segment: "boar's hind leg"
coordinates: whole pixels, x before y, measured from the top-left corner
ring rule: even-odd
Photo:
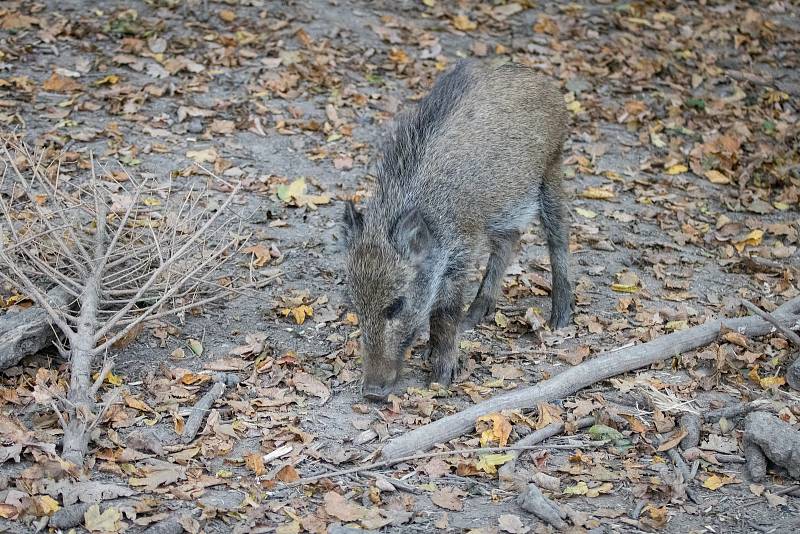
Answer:
[[[490,235],[490,255],[484,276],[476,296],[469,308],[461,328],[465,330],[472,328],[480,322],[486,315],[494,310],[501,288],[503,277],[514,252],[515,247],[520,237],[520,232],[511,230],[503,233],[494,233]]]
[[[551,297],[552,305],[550,324],[552,328],[561,328],[566,326],[571,322],[573,302],[573,293],[568,274],[568,263],[569,225],[564,212],[564,201],[561,189],[561,170],[560,165],[554,165],[549,169],[548,174],[542,182],[540,199],[541,205],[541,220],[546,233],[551,267],[552,285]]]
[[[446,280],[440,291],[439,298],[430,315],[430,326],[429,355],[431,366],[431,381],[448,386],[459,372],[459,355],[456,344],[456,339],[459,323],[462,315],[463,297],[463,283],[456,281]]]

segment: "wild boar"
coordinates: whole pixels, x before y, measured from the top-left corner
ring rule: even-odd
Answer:
[[[362,213],[349,201],[344,210],[344,240],[347,251],[346,274],[355,311],[360,321],[364,369],[362,392],[367,399],[385,399],[400,377],[405,354],[427,322],[430,330],[428,353],[434,381],[448,385],[457,373],[459,360],[456,339],[459,329],[470,329],[495,307],[504,274],[521,235],[538,213],[546,235],[552,273],[551,327],[560,328],[571,322],[573,294],[568,272],[568,224],[565,219],[561,161],[568,120],[562,94],[553,83],[529,68],[507,64],[501,66],[462,61],[440,78],[412,112],[399,115],[377,168],[377,187]],[[486,248],[490,254],[481,285],[465,315],[463,308],[466,277],[470,264]]]

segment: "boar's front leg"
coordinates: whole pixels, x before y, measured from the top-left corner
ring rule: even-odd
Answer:
[[[461,330],[469,330],[475,327],[488,314],[494,311],[498,297],[501,291],[502,283],[505,273],[514,254],[514,250],[520,238],[520,232],[513,230],[502,232],[495,232],[490,235],[490,255],[480,287],[474,300],[469,307],[465,320],[461,326]]]
[[[449,385],[459,372],[459,355],[456,343],[457,334],[462,315],[463,303],[463,282],[446,279],[440,289],[439,296],[430,315],[430,328],[429,353],[432,372],[431,377],[431,382],[437,382],[443,385]]]

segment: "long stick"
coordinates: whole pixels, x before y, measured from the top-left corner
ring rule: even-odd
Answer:
[[[507,452],[544,449],[561,449],[570,450],[582,447],[578,445],[539,445],[535,444],[523,445],[518,445],[498,447],[486,447],[466,449],[460,449],[422,453],[399,457],[393,459],[375,462],[356,467],[335,471],[328,472],[300,479],[284,486],[288,488],[310,483],[325,478],[331,478],[361,472],[378,468],[387,467],[408,461],[444,456],[449,456],[461,454],[473,454]]]
[[[566,397],[585,387],[625,372],[645,367],[662,360],[708,344],[716,339],[722,326],[741,332],[749,336],[759,336],[769,333],[773,325],[757,316],[748,316],[743,318],[716,320],[685,330],[666,335],[644,344],[613,352],[607,352],[559,374],[534,386],[510,392],[487,400],[455,414],[440,419],[394,439],[383,448],[382,455],[388,460],[405,456],[461,436],[472,428],[477,417],[501,410],[518,409],[534,409],[538,403]],[[795,321],[797,316],[790,316],[800,310],[800,296],[779,307],[773,315],[781,322]]]
[[[800,336],[788,327],[782,323],[770,313],[763,310],[751,302],[743,299],[742,304],[752,312],[758,315],[765,320],[769,322],[775,327],[799,348],[800,348]]]

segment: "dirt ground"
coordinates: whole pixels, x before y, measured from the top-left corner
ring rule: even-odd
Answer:
[[[118,161],[133,175],[151,174],[180,188],[204,178],[195,161],[244,186],[234,205],[255,249],[235,261],[234,276],[259,278],[280,275],[263,288],[185,318],[165,319],[148,325],[133,342],[113,356],[125,397],[143,401],[150,411],[123,402],[94,437],[89,478],[133,487],[137,494],[100,504],[123,515],[106,530],[140,532],[179,516],[187,532],[321,532],[338,523],[385,532],[547,532],[549,527],[516,505],[518,490],[503,483],[474,454],[410,461],[380,471],[406,484],[390,490],[366,474],[342,476],[287,490],[283,482],[356,465],[390,438],[503,391],[535,383],[608,349],[641,342],[718,317],[743,315],[742,297],[768,310],[798,295],[800,166],[798,128],[800,9],[794,2],[601,2],[289,1],[250,0],[180,4],[166,0],[90,2],[67,0],[0,3],[0,125],[47,152],[71,154],[62,172],[72,180],[86,179],[80,164],[93,152],[102,163]],[[422,338],[407,364],[401,390],[388,406],[365,403],[359,393],[358,328],[348,308],[342,268],[340,219],[345,198],[360,201],[371,191],[380,144],[395,114],[423,96],[437,75],[461,57],[504,58],[540,69],[561,83],[573,121],[565,151],[565,186],[570,197],[572,269],[577,299],[575,325],[552,333],[538,322],[549,315],[549,265],[543,235],[533,227],[507,277],[497,316],[460,338],[466,369],[448,392],[427,390]],[[780,379],[796,351],[778,333],[759,339],[727,338],[640,372],[618,377],[533,412],[499,415],[513,427],[509,443],[558,417],[569,422],[588,415],[623,433],[626,446],[604,443],[583,432],[547,439],[542,450],[521,456],[519,476],[542,472],[561,480],[547,495],[578,512],[568,521],[573,532],[790,532],[800,527],[800,498],[770,494],[797,483],[775,469],[760,485],[752,484],[741,462],[714,462],[715,453],[741,456],[741,417],[703,425],[697,475],[690,485],[700,502],[687,500],[684,487],[656,468],[671,459],[658,449],[661,440],[676,436],[679,415],[762,398],[783,421],[800,429],[800,395]],[[60,437],[55,416],[30,393],[43,367],[52,386],[62,380],[67,366],[48,352],[25,360],[3,376],[2,412],[53,443]],[[215,405],[214,422],[191,445],[183,445],[174,428],[209,385],[189,380],[212,368],[237,374],[241,380]],[[27,454],[0,467],[0,500],[13,506],[13,495],[36,500],[50,475],[34,470],[38,458]],[[0,515],[0,531],[29,532],[40,519],[12,507]],[[278,187],[303,178],[317,200],[311,205],[278,195]],[[143,486],[131,482],[154,476],[153,459],[168,463],[176,478]],[[293,451],[261,466],[256,459],[288,443]],[[145,431],[159,452],[143,449],[127,436]],[[452,447],[479,447],[480,430],[451,443]],[[306,305],[314,312],[300,322],[296,311]],[[5,300],[15,288],[1,288]]]

